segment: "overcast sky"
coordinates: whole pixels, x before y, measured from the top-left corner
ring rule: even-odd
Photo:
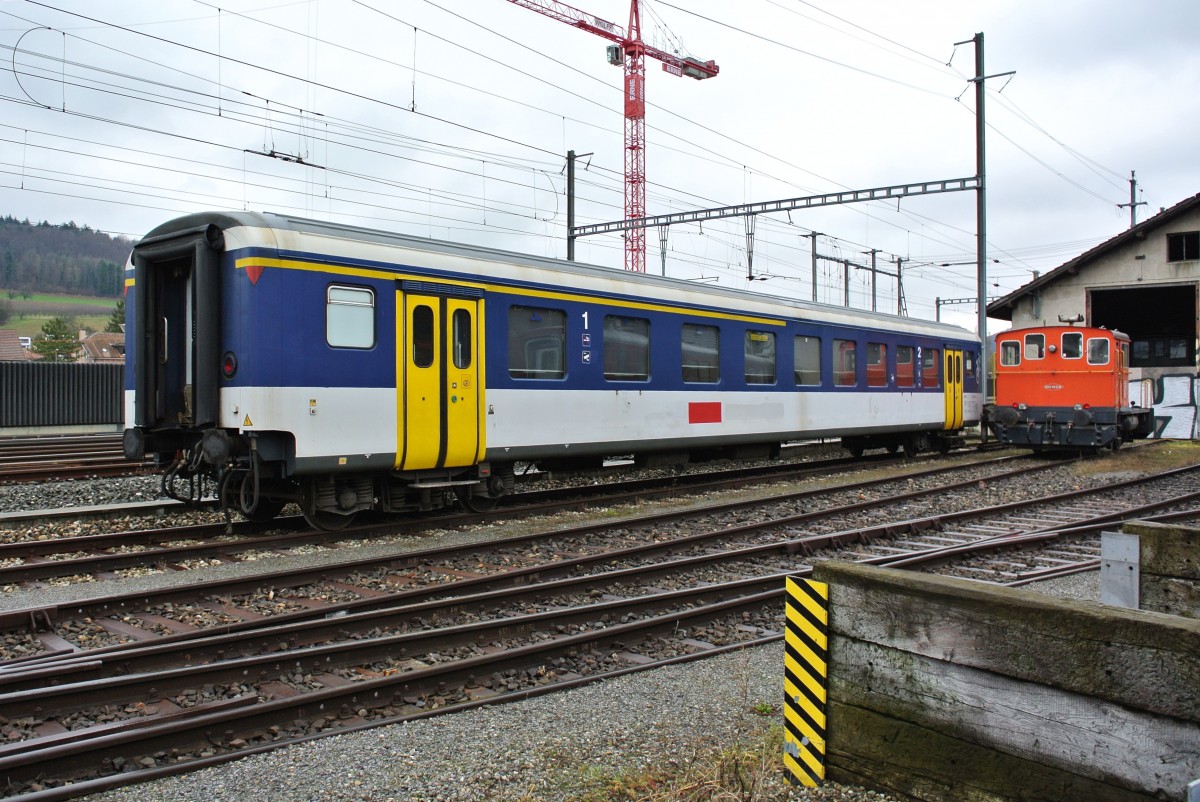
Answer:
[[[224,0],[0,1],[0,215],[78,224],[135,237],[178,214],[208,209],[275,211],[549,256],[566,256],[565,153],[593,154],[578,163],[578,225],[624,217],[622,69],[606,63],[605,40],[504,0]],[[975,176],[975,33],[985,34],[986,87],[989,294],[1002,295],[1129,227],[1130,170],[1138,176],[1138,220],[1200,192],[1200,3],[1195,0],[1072,0],[969,3],[958,0],[742,0],[646,0],[642,5],[643,38],[650,45],[718,63],[721,74],[704,82],[671,75],[646,59],[648,215]],[[967,191],[758,217],[751,283],[747,278],[745,223],[739,218],[669,229],[667,274],[783,295],[812,296],[810,231],[818,231],[819,299],[841,304],[847,259],[891,272],[901,257],[908,314],[933,319],[938,297],[966,302],[942,307],[942,317],[974,329],[976,192]],[[624,249],[619,234],[579,239],[576,258],[621,269]],[[577,0],[577,9],[626,27],[629,0]],[[871,308],[870,272],[850,268],[851,305]],[[880,273],[874,301],[881,310],[896,309],[896,280]],[[662,271],[658,231],[648,235],[648,271]]]

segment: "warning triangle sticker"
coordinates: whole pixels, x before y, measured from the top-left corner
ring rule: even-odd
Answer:
[[[243,423],[243,427],[251,427],[254,425],[251,420],[247,414],[244,419]]]

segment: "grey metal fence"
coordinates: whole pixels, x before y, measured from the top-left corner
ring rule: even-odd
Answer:
[[[117,364],[23,362],[0,362],[0,428],[121,424],[123,420],[124,365]]]

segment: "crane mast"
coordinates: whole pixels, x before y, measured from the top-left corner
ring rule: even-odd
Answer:
[[[650,57],[662,62],[664,71],[677,76],[685,76],[700,80],[716,76],[720,68],[712,61],[702,62],[695,58],[678,56],[647,45],[642,41],[639,0],[631,0],[628,29],[555,0],[508,0],[515,4],[607,39],[615,44],[608,46],[608,63],[624,66],[625,170],[625,216],[629,221],[646,217],[645,58]],[[646,234],[644,228],[638,227],[626,231],[625,268],[630,271],[646,272]]]

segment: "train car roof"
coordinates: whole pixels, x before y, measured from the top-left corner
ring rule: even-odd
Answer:
[[[1014,337],[1018,339],[1029,333],[1046,333],[1076,331],[1092,335],[1102,334],[1111,336],[1116,339],[1129,340],[1130,336],[1119,330],[1098,327],[1064,324],[1055,324],[1017,329],[1009,329],[997,334],[997,338],[1006,337]]]
[[[356,226],[270,213],[235,212],[201,212],[169,220],[148,232],[139,244],[205,230],[212,225],[224,232],[232,232],[239,228],[264,229],[283,233],[275,238],[282,250],[313,250],[313,242],[300,243],[300,238],[327,238],[346,242],[363,243],[519,268],[534,268],[572,275],[575,289],[600,289],[633,297],[643,297],[652,286],[659,299],[679,303],[701,303],[717,307],[732,305],[744,312],[753,312],[766,316],[813,316],[825,321],[851,326],[874,325],[884,329],[946,338],[978,340],[973,332],[951,324],[921,320],[885,313],[850,308],[649,274],[632,273],[614,268],[403,234]]]

